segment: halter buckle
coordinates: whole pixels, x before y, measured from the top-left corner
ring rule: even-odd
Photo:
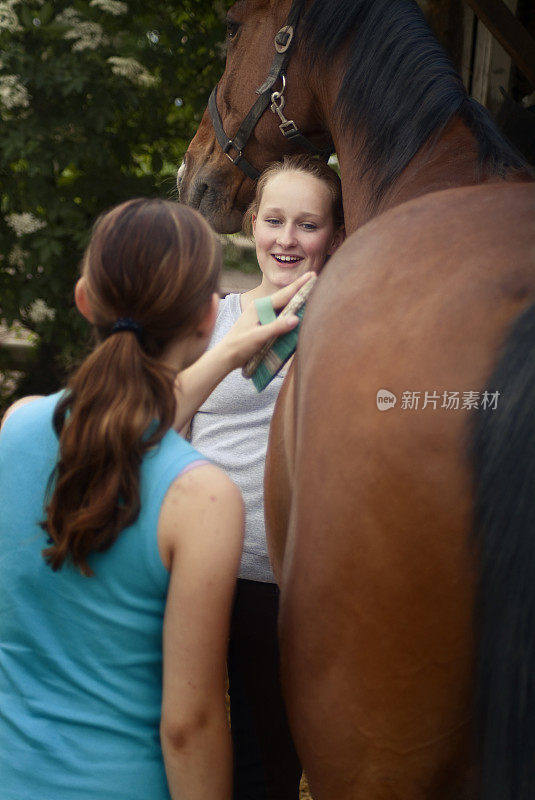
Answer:
[[[243,157],[242,152],[233,142],[232,140],[229,140],[223,149],[223,151],[232,164],[237,165],[242,158]],[[236,149],[237,155],[233,158],[229,151],[232,148]]]
[[[279,128],[284,136],[287,138],[291,138],[293,134],[299,133],[297,126],[293,120],[286,120],[280,124]]]
[[[274,42],[277,53],[281,54],[286,52],[290,46],[293,39],[294,33],[294,28],[289,25],[284,25],[278,32],[275,37]]]

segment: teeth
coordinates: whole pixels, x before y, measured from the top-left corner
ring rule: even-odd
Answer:
[[[298,257],[279,255],[275,255],[276,260],[280,261],[293,263],[294,262],[300,261],[301,259],[302,258]]]

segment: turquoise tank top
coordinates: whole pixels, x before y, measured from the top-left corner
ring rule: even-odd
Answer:
[[[46,487],[57,456],[58,441],[52,427],[52,415],[60,393],[30,402],[11,413],[0,435],[0,793],[2,800],[170,800],[159,739],[162,686],[162,626],[169,576],[160,559],[157,544],[157,526],[161,504],[171,483],[184,468],[203,457],[174,431],[169,431],[156,449],[145,456],[141,469],[141,511],[135,524],[123,530],[111,549],[89,557],[96,576],[84,577],[69,564],[54,573],[41,556],[47,538],[40,526]]]

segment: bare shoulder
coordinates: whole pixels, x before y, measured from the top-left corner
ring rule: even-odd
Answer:
[[[27,404],[42,397],[38,395],[33,395],[22,398],[13,403],[7,410],[4,415],[1,422],[2,427],[6,421],[11,414],[16,410],[22,406]]]
[[[179,475],[171,485],[166,497],[166,501],[174,498],[180,502],[192,503],[208,501],[212,504],[229,503],[242,503],[241,493],[237,487],[224,471],[212,464],[202,464]]]
[[[158,527],[158,545],[163,564],[169,569],[175,552],[180,549],[182,555],[192,547],[200,554],[207,547],[213,554],[217,551],[220,543],[225,545],[231,558],[239,557],[243,540],[244,518],[244,505],[240,491],[230,478],[219,468],[210,464],[198,466],[178,476],[170,486],[161,508]]]
[[[231,530],[243,515],[243,500],[239,489],[221,469],[210,463],[196,467],[178,476],[168,491],[163,505],[160,519],[174,521],[178,519],[186,519],[189,530],[194,527],[202,531],[212,531],[224,528]]]

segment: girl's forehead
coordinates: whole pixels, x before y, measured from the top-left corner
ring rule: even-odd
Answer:
[[[297,171],[283,171],[275,174],[268,180],[263,190],[259,206],[267,205],[281,207],[298,205],[303,206],[316,213],[327,213],[331,211],[332,201],[330,190],[324,181],[317,177],[309,174]]]

